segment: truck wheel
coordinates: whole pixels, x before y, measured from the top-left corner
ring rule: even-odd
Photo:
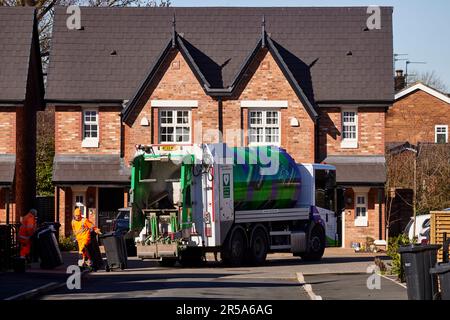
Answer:
[[[249,252],[249,257],[251,265],[261,265],[265,262],[268,250],[268,244],[266,232],[261,228],[257,228],[253,233],[250,245]]]
[[[317,261],[321,260],[322,256],[323,256],[326,244],[325,243],[325,235],[323,229],[319,227],[315,227],[311,232],[310,237],[308,243],[308,251],[305,253],[300,255],[303,260],[308,261]]]
[[[243,264],[247,250],[247,244],[245,234],[241,228],[235,229],[229,242],[228,248],[224,251],[224,263],[233,266],[240,266]]]

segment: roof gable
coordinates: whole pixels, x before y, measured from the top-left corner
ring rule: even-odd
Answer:
[[[274,59],[303,105],[310,116],[315,121],[318,115],[313,105],[302,89],[280,53],[278,48],[269,36],[263,31],[259,40],[251,53],[242,64],[231,85],[226,88],[214,88],[208,80],[198,62],[199,60],[194,58],[194,55],[199,55],[198,50],[180,36],[175,32],[166,44],[159,56],[155,64],[152,65],[143,81],[135,93],[122,112],[123,118],[126,121],[137,105],[148,86],[152,83],[157,71],[169,54],[172,49],[178,49],[183,56],[206,93],[211,96],[232,96],[237,90],[246,70],[256,55],[256,53],[266,45]]]
[[[399,92],[395,95],[395,100],[397,101],[417,91],[423,91],[437,98],[446,103],[450,104],[450,97],[422,83],[418,83],[414,85]]]
[[[34,8],[30,7],[6,7],[0,6],[0,98],[0,102],[11,103],[21,103],[25,100],[27,88],[27,83],[30,64],[31,51],[35,21]]]

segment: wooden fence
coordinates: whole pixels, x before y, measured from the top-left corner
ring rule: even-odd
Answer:
[[[445,231],[447,234],[447,238],[450,238],[450,212],[441,211],[431,212],[431,219],[430,240],[431,244],[438,244],[443,245],[443,235]],[[438,253],[438,261],[442,263],[443,257],[443,249],[441,248]]]

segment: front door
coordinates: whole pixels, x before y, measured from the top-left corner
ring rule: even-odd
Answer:
[[[117,215],[119,209],[124,207],[124,188],[98,188],[98,226],[102,232],[107,232],[112,231],[112,221]]]

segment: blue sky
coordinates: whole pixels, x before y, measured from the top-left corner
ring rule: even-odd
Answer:
[[[423,61],[427,64],[420,64],[410,65],[409,68],[420,72],[435,71],[446,84],[448,91],[450,91],[450,1],[446,0],[395,0],[375,1],[353,0],[286,0],[279,2],[263,0],[172,0],[172,6],[361,6],[378,5],[394,7],[394,53],[407,54],[410,61]],[[396,62],[396,69],[405,69],[405,61]]]

